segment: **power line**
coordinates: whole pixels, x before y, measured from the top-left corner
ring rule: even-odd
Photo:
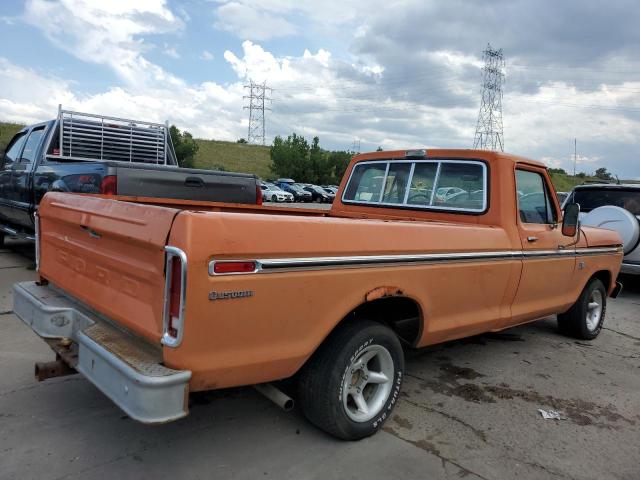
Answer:
[[[266,86],[266,80],[261,84],[253,82],[251,79],[249,85],[244,85],[244,89],[249,89],[249,95],[243,96],[243,100],[248,100],[248,104],[242,108],[249,110],[248,136],[247,141],[249,143],[265,145],[265,138],[266,124],[265,110],[272,110],[264,105],[266,101],[271,102],[272,98],[267,95],[273,90]]]
[[[477,148],[504,151],[503,125],[502,118],[502,105],[505,61],[503,56],[502,49],[495,50],[488,44],[483,54],[485,64],[483,68],[483,82],[481,100],[473,147]]]

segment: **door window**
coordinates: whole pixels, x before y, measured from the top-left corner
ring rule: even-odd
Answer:
[[[32,163],[34,160],[44,132],[44,127],[40,127],[40,128],[32,130],[29,135],[25,144],[25,146],[21,156],[20,162],[28,164]]]
[[[542,174],[535,172],[523,170],[516,170],[516,187],[517,191],[520,220],[524,223],[543,224],[551,224],[556,222],[556,213],[550,200],[549,192]]]
[[[18,159],[22,148],[25,142],[26,136],[24,133],[15,136],[12,142],[7,150],[5,154],[3,168],[7,169],[11,167]]]

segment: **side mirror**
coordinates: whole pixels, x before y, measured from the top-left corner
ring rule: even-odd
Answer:
[[[563,219],[562,226],[562,235],[569,237],[575,237],[578,232],[579,228],[579,219],[580,207],[578,203],[572,203],[565,206]]]

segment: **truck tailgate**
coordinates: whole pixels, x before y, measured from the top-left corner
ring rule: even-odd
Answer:
[[[203,201],[252,204],[256,204],[256,178],[252,175],[248,174],[184,168],[160,165],[146,165],[138,163],[113,162],[117,170],[117,190],[119,195],[142,196],[160,198],[185,199]]]
[[[173,221],[179,210],[170,208],[114,201],[89,196],[51,192],[45,196],[39,207],[40,253],[40,275],[107,317],[152,341],[159,341],[162,333],[162,321],[164,286],[164,247]]]

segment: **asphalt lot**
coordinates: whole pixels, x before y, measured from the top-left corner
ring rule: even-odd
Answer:
[[[557,334],[553,317],[497,334],[484,335],[409,353],[402,399],[384,430],[364,441],[347,443],[330,438],[307,423],[297,410],[286,414],[250,388],[214,392],[194,397],[189,418],[163,426],[150,427],[133,422],[79,374],[38,383],[33,379],[33,363],[54,359],[48,347],[11,313],[11,283],[35,278],[30,245],[8,241],[8,248],[0,250],[0,324],[3,334],[0,340],[0,479],[158,479],[165,478],[240,479],[271,478],[279,479],[414,478],[546,479],[551,478],[592,479],[640,479],[640,285],[629,285],[619,299],[609,301],[606,328],[595,342],[575,341]],[[560,410],[565,420],[544,420],[537,409]]]

